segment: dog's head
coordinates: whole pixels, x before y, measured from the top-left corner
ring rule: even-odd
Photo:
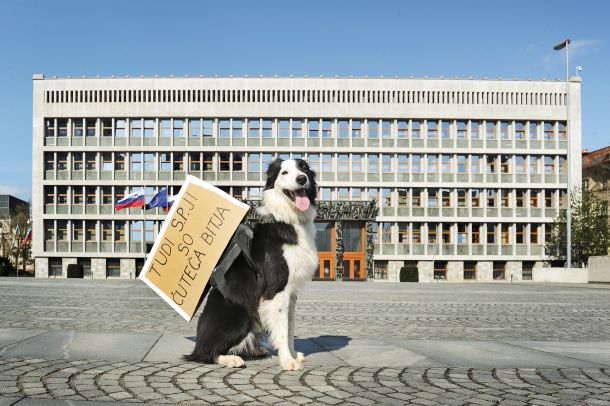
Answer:
[[[305,212],[311,207],[315,207],[316,191],[315,172],[310,169],[306,161],[301,159],[290,159],[288,160],[276,159],[269,166],[267,173],[267,179],[264,191],[273,190],[275,194],[280,195],[288,206],[295,211]]]

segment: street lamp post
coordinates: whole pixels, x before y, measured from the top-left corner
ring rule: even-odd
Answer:
[[[567,217],[567,268],[571,269],[571,173],[570,169],[571,155],[570,142],[572,134],[570,126],[570,113],[569,109],[570,103],[569,80],[569,45],[571,41],[570,39],[566,39],[556,45],[552,49],[557,50],[566,49],[565,56],[566,54],[566,115],[567,137]]]

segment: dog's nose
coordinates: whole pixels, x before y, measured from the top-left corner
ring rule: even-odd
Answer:
[[[296,180],[297,184],[301,185],[305,185],[307,181],[307,177],[304,175],[298,175],[296,178]]]

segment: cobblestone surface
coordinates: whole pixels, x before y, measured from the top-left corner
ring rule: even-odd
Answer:
[[[382,330],[385,337],[393,339],[574,341],[610,341],[610,289],[604,285],[586,285],[558,286],[527,284],[408,284],[315,282],[309,284],[297,306],[296,334],[301,337],[327,335],[343,335],[354,338],[377,337]],[[27,280],[23,283],[14,279],[0,279],[0,327],[34,328],[48,330],[71,330],[117,332],[170,332],[195,335],[196,318],[189,325],[146,286],[138,281]]]
[[[249,364],[247,368],[236,370],[192,363],[136,362],[93,360],[72,361],[6,357],[0,356],[0,395],[19,398],[194,404],[316,404],[343,405],[392,404],[553,405],[610,404],[610,369],[541,369],[389,368],[310,366],[299,372],[284,372],[276,365]],[[610,341],[610,289],[606,286],[558,286],[523,284],[482,285],[346,283],[310,283],[298,305],[297,336],[316,337],[325,334],[364,338],[440,339],[465,340]],[[9,327],[98,332],[169,332],[194,335],[196,323],[187,324],[148,288],[137,281],[85,281],[0,279],[0,328]]]
[[[479,405],[506,404],[608,404],[610,400],[610,372],[603,369],[496,369],[411,368],[399,369],[394,368],[314,367],[298,373],[281,371],[276,367],[261,366],[235,370],[191,363],[176,364],[143,362],[134,363],[99,361],[76,361],[0,358],[0,396],[19,396],[43,399],[51,399],[198,404],[327,404],[332,405],[355,404],[475,404]]]

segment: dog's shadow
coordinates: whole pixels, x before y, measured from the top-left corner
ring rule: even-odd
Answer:
[[[306,356],[313,354],[338,350],[349,345],[351,338],[346,336],[337,336],[321,335],[323,336],[311,337],[295,337],[295,350],[301,352]],[[263,338],[262,343],[269,351],[269,355],[276,356],[278,352],[270,347],[272,346]],[[196,342],[196,336],[188,336],[187,339],[193,342]]]

